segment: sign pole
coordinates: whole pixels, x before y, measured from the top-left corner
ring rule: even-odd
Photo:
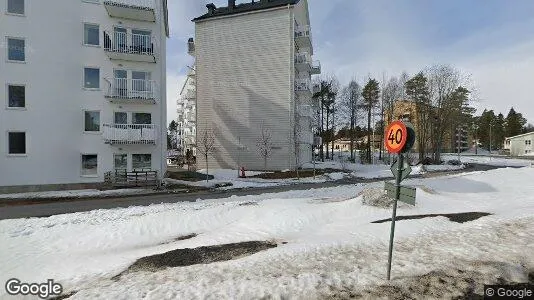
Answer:
[[[397,205],[398,201],[400,197],[400,190],[401,174],[403,170],[403,154],[399,153],[398,156],[398,173],[396,177],[396,189],[395,198],[393,206],[393,210],[391,222],[390,242],[389,245],[388,266],[387,275],[387,280],[389,281],[391,277],[391,273],[392,257],[394,237],[395,228],[395,224]]]

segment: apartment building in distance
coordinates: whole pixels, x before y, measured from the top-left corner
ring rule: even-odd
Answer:
[[[180,93],[180,98],[177,102],[177,110],[178,118],[177,122],[178,126],[178,148],[182,155],[186,155],[190,150],[193,155],[196,155],[196,81],[195,66],[188,66],[188,71],[186,79]],[[187,44],[189,54],[194,56],[194,43],[192,37]]]
[[[166,67],[166,40],[169,34],[167,0],[0,0],[0,45],[0,97],[3,103],[0,109],[0,152],[0,191],[44,190],[49,189],[96,186],[104,181],[106,173],[116,170],[155,170],[162,177],[166,168]]]
[[[529,133],[521,134],[519,135],[505,138],[503,148],[506,153],[512,156],[534,156],[534,131]]]
[[[267,164],[267,169],[274,170],[294,169],[312,160],[313,129],[312,90],[311,76],[321,72],[320,64],[312,60],[313,50],[308,4],[307,0],[262,0],[237,4],[234,0],[229,0],[227,7],[217,7],[213,4],[207,4],[207,13],[194,19],[195,25],[195,37],[194,41],[196,80],[197,146],[202,148],[201,141],[205,132],[212,132],[215,137],[215,150],[209,157],[210,165],[216,168],[245,168],[251,170],[264,168],[264,161],[257,148],[263,132],[268,132],[272,152]],[[204,164],[202,155],[196,155],[200,166]]]
[[[468,151],[470,146],[469,144],[470,134],[467,124],[463,124],[459,127],[443,128],[439,129],[445,131],[441,145],[441,151],[454,153]],[[413,125],[416,132],[416,141],[417,141],[419,129],[418,126],[418,109],[415,101],[399,99],[400,100],[395,101],[393,107],[393,119],[397,120],[401,119],[409,121]],[[413,147],[413,151],[419,151],[419,144],[416,142]],[[431,142],[428,140],[428,147],[431,147]],[[432,120],[428,121],[432,123]]]

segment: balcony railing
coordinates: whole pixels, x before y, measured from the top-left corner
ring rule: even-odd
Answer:
[[[111,17],[130,19],[141,21],[155,22],[155,0],[104,0],[103,3],[108,13]]]
[[[189,90],[184,94],[183,94],[182,98],[188,100],[192,100],[196,99],[196,95],[195,91]]]
[[[156,103],[158,91],[156,81],[152,80],[117,78],[105,79],[108,83],[108,89],[104,95],[112,101],[127,103],[135,102],[138,103]]]
[[[295,36],[296,38],[305,37],[311,37],[311,29],[309,25],[301,25],[295,27]]]
[[[103,138],[106,143],[111,144],[155,144],[157,140],[158,133],[156,125],[152,124],[103,124]]]
[[[320,84],[315,84],[314,83],[313,88],[312,92],[314,93],[316,93],[320,92],[321,88]]]
[[[311,68],[311,56],[306,52],[302,52],[304,53],[297,53],[295,56],[295,69],[299,72],[310,72]]]
[[[321,66],[320,61],[314,60],[311,65],[311,74],[312,74],[316,75],[321,74]]]
[[[297,44],[298,47],[305,48],[311,48],[311,29],[309,25],[301,26],[303,25],[299,26],[295,26],[295,40]]]
[[[302,53],[297,53],[295,56],[295,63],[298,64],[309,64],[311,63],[311,59],[310,55],[306,52]]]
[[[195,51],[195,45],[194,41],[190,40],[189,40],[187,44],[188,48],[188,54],[193,55],[194,55]]]
[[[313,118],[314,117],[314,113],[312,108],[311,105],[299,105],[297,109],[300,116]]]
[[[313,144],[314,140],[314,137],[312,132],[299,132],[298,134],[297,141],[302,144]]]
[[[111,59],[129,60],[138,61],[155,62],[155,45],[154,40],[151,35],[143,34],[137,34],[121,32],[112,32],[112,33],[104,31],[104,49]]]
[[[300,92],[311,93],[312,91],[311,80],[307,79],[296,79],[295,82],[295,90],[296,92]]]

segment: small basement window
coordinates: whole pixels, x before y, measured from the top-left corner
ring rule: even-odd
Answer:
[[[87,155],[82,155],[82,176],[93,176],[98,175],[98,156],[95,154],[89,154]]]
[[[26,133],[24,132],[9,132],[8,135],[8,154],[12,154],[17,155],[26,154]]]

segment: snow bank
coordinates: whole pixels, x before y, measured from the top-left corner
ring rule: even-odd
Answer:
[[[490,165],[494,166],[513,167],[520,167],[529,166],[533,162],[532,160],[511,158],[499,156],[478,156],[474,155],[470,156],[466,155],[461,155],[459,160],[463,163],[476,163]],[[448,154],[446,155],[442,155],[442,159],[446,161],[449,160],[457,160],[459,156],[452,154]]]
[[[308,190],[182,203],[102,210],[49,217],[0,221],[0,282],[16,277],[27,282],[43,281],[51,277],[62,283],[67,291],[79,291],[71,299],[134,299],[144,297],[148,299],[186,299],[199,298],[236,299],[297,297],[310,299],[325,298],[347,290],[358,292],[384,284],[390,223],[374,224],[370,222],[391,217],[391,209],[365,206],[358,194],[368,188],[382,188],[382,183]],[[534,260],[534,217],[534,168],[508,168],[473,174],[460,174],[439,178],[405,180],[404,184],[417,187],[417,206],[398,209],[398,215],[449,213],[480,211],[494,214],[465,224],[454,223],[443,217],[399,221],[397,225],[393,272],[394,284],[402,285],[413,276],[419,276],[435,270],[473,269],[481,262],[514,262],[531,268]],[[128,274],[116,282],[110,279],[124,270],[138,258],[177,249],[254,240],[271,240],[288,242],[276,248],[231,261],[163,270],[155,273],[141,272]],[[495,266],[478,268],[482,275],[475,278],[476,282],[492,279]],[[174,238],[196,232],[196,237],[179,242]],[[446,292],[456,292],[453,287]]]

